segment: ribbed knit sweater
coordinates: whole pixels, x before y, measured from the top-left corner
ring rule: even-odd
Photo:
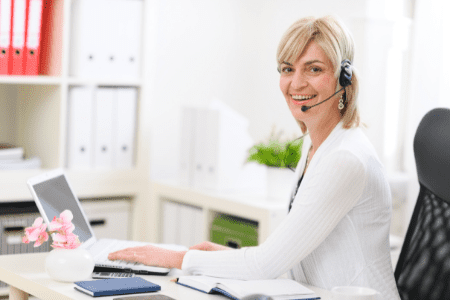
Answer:
[[[247,280],[276,278],[288,272],[290,278],[300,282],[326,289],[330,289],[336,286],[363,286],[375,289],[381,293],[380,299],[400,299],[396,288],[390,256],[389,233],[391,214],[391,196],[389,186],[382,166],[373,147],[360,128],[344,129],[340,122],[315,152],[296,195],[290,212],[282,222],[260,246],[224,251],[205,251],[191,250],[186,253],[182,266],[183,271],[192,274]],[[305,167],[306,155],[303,155],[297,167],[295,179],[293,183],[293,193]],[[306,135],[301,152],[306,154],[311,146],[311,138]]]

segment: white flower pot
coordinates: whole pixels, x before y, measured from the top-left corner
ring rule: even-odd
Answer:
[[[45,263],[45,268],[48,275],[57,281],[68,282],[74,282],[89,279],[94,268],[95,264],[92,255],[86,250],[79,247],[75,249],[54,249],[47,255]]]
[[[288,202],[290,197],[294,176],[294,172],[291,170],[286,168],[282,168],[268,167],[267,172],[267,194],[268,198],[272,201]]]

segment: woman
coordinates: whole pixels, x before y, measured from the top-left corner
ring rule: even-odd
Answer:
[[[388,240],[391,212],[390,190],[382,167],[372,146],[359,127],[359,115],[357,107],[358,82],[351,64],[355,50],[351,36],[343,25],[331,16],[318,19],[307,17],[296,22],[287,30],[279,45],[277,56],[281,90],[292,114],[306,135],[302,151],[303,155],[296,170],[298,181],[293,190],[290,213],[265,242],[258,246],[234,250],[207,242],[194,246],[187,252],[180,252],[151,247],[130,248],[110,254],[110,259],[119,259],[139,262],[154,266],[181,268],[190,273],[237,279],[255,279],[276,278],[288,271],[290,279],[327,289],[344,285],[365,286],[378,290],[384,299],[399,299],[393,275]]]

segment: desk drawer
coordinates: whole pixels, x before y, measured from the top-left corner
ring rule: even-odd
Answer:
[[[35,248],[34,246],[34,242],[27,244],[22,243],[22,239],[24,235],[24,229],[31,226],[40,215],[37,208],[33,202],[24,202],[20,203],[1,203],[0,208],[0,255],[7,255],[25,253],[47,252],[50,251],[50,240]],[[0,288],[6,287],[6,283],[0,282]]]
[[[84,200],[80,202],[97,239],[106,238],[123,239],[125,240],[130,239],[131,201],[129,200],[116,200]]]

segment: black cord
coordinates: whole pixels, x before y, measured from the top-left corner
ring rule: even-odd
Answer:
[[[286,153],[291,144],[298,140],[302,139],[307,135],[310,133],[307,133],[305,134],[300,137],[295,139],[290,142],[287,143],[285,147],[285,151]],[[294,169],[289,166],[287,166],[287,168],[294,172],[295,172],[295,169]]]

